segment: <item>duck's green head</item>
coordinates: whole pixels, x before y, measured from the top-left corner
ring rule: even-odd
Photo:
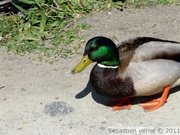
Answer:
[[[78,73],[84,70],[90,63],[95,62],[96,62],[102,65],[107,66],[118,66],[120,64],[119,57],[118,49],[117,48],[113,41],[111,39],[104,37],[95,37],[91,39],[87,42],[85,49],[82,60],[80,62],[72,71],[72,73]]]

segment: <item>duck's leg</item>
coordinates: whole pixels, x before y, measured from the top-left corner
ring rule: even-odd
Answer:
[[[166,101],[170,88],[170,85],[169,85],[165,87],[164,86],[164,90],[162,95],[160,99],[159,100],[155,99],[149,102],[139,104],[141,105],[139,106],[142,106],[145,112],[149,112],[159,108],[159,107],[163,106]]]
[[[114,111],[117,110],[130,109],[131,107],[130,98],[123,98],[124,99],[109,102],[108,101],[107,105],[112,106],[112,107]]]

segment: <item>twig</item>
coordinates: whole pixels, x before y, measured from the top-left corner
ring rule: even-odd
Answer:
[[[0,89],[4,88],[6,86],[1,86]]]
[[[53,0],[53,2],[57,8],[61,8],[60,7],[57,1],[55,0]]]

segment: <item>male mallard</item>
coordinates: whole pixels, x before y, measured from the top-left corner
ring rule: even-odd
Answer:
[[[179,85],[180,85],[180,43],[178,42],[164,40],[155,38],[147,37],[140,37],[129,40],[118,45],[118,48],[115,44],[111,39],[104,37],[94,37],[87,42],[83,56],[82,60],[80,62],[72,71],[72,73],[79,73],[87,66],[92,62],[98,62],[93,68],[90,75],[90,81],[94,89],[99,93],[106,96],[111,97],[122,98],[123,100],[112,108],[115,110],[127,108],[130,108],[130,105],[124,106],[127,101],[130,102],[130,97],[139,96],[148,96],[163,92],[162,96],[159,100],[155,99],[149,102],[140,104],[144,109],[146,111],[151,111],[156,109],[163,105],[166,100],[168,94],[170,89]]]

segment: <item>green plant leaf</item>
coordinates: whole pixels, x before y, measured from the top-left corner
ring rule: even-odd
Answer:
[[[40,28],[40,32],[43,33],[46,25],[46,15],[44,14],[44,10],[41,11],[41,15]]]
[[[15,35],[13,38],[14,40],[19,41],[23,38],[19,35]]]
[[[27,4],[35,4],[34,0],[17,0],[20,2]]]
[[[30,13],[24,9],[20,6],[11,2],[13,5],[23,13],[27,15]]]
[[[30,22],[26,22],[24,25],[24,29],[25,31],[29,29],[31,27],[31,23]]]
[[[35,38],[35,35],[30,31],[24,31],[26,37],[29,38]]]

